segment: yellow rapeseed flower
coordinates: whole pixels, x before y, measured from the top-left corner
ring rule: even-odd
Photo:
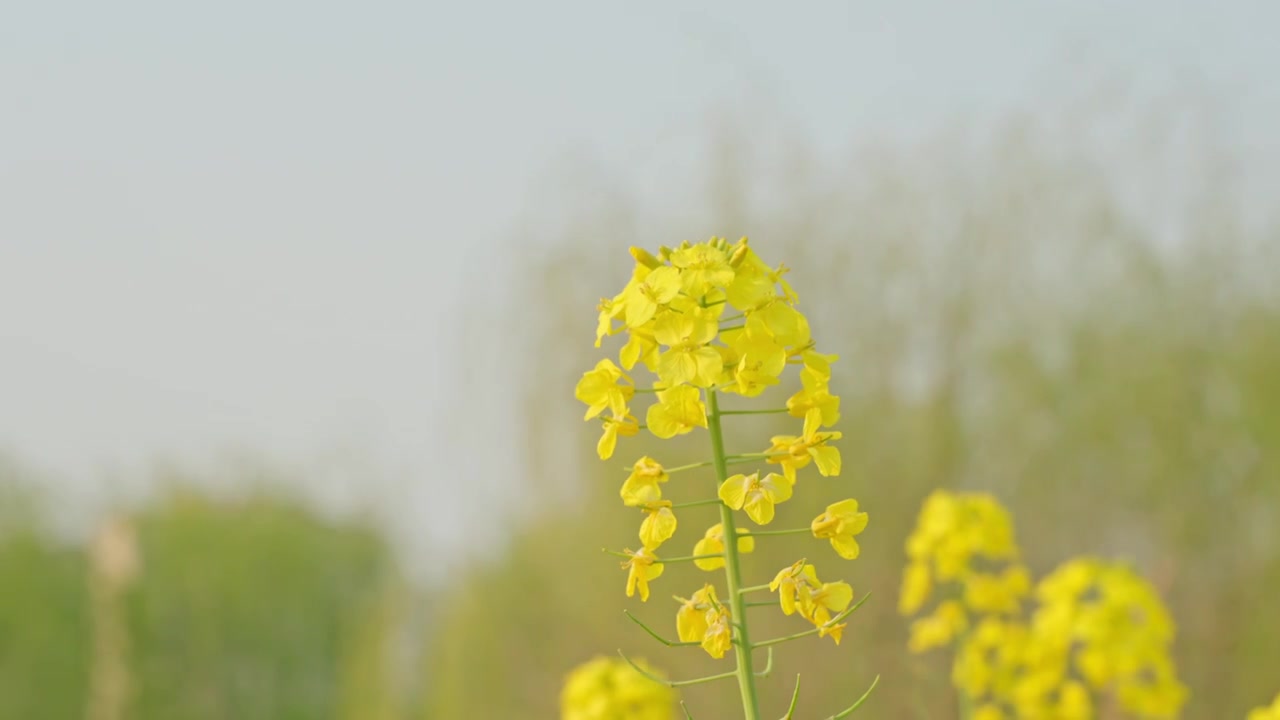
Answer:
[[[725,551],[723,524],[717,523],[709,528],[695,545],[693,551],[693,556],[721,554]],[[737,541],[738,553],[744,554],[753,552],[755,545],[755,539],[748,536],[749,530],[739,528],[737,532],[745,536],[740,536]],[[713,571],[724,567],[724,558],[708,558],[695,560],[694,564],[699,568],[705,571]]]
[[[798,610],[802,598],[807,598],[809,588],[820,586],[815,567],[802,559],[778,572],[775,577],[770,583],[769,588],[771,592],[778,592],[780,607],[784,615],[791,615]]]
[[[811,408],[806,412],[802,436],[779,435],[771,438],[771,446],[768,451],[772,455],[766,459],[770,463],[781,464],[787,478],[794,482],[796,477],[796,471],[805,467],[812,461],[817,464],[821,476],[838,476],[841,468],[841,457],[838,449],[827,445],[827,441],[839,439],[843,434],[839,432],[819,432],[822,422],[822,411],[818,408]]]
[[[707,428],[706,410],[700,392],[696,387],[682,385],[657,392],[658,402],[648,408],[646,420],[647,427],[655,436],[665,439],[690,432],[696,427]]]
[[[622,417],[628,414],[628,402],[634,395],[634,388],[629,377],[608,358],[599,361],[593,370],[584,373],[575,390],[575,397],[589,406],[584,418],[588,420],[599,415],[606,409],[610,409],[616,417]],[[626,381],[626,385],[621,384],[622,379]]]
[[[864,530],[869,522],[867,513],[858,511],[858,502],[854,499],[847,499],[827,506],[827,510],[812,521],[811,530],[815,537],[821,539],[829,539],[836,552],[843,558],[852,560],[857,558],[860,552],[860,547],[854,538]]]
[[[839,419],[840,398],[830,393],[827,380],[821,378],[807,368],[800,372],[802,389],[788,399],[786,405],[791,416],[801,418],[805,417],[810,409],[817,409],[820,414],[820,426],[833,426]]]
[[[648,582],[657,578],[662,575],[664,567],[652,550],[642,547],[639,551],[623,550],[630,558],[620,564],[622,568],[628,570],[626,589],[627,598],[635,595],[638,588],[641,601],[647,601],[650,594]]]
[[[753,521],[760,525],[765,525],[772,521],[775,513],[775,505],[789,499],[792,494],[793,480],[772,472],[762,480],[757,472],[750,475],[738,474],[730,477],[721,484],[718,494],[723,503],[736,510],[744,510]]]
[[[723,369],[722,357],[717,350],[707,345],[716,336],[717,326],[714,317],[709,313],[698,308],[691,308],[686,312],[666,312],[654,321],[654,336],[657,342],[670,348],[658,355],[657,374],[662,382],[672,387],[687,383],[700,387],[709,387],[718,379]]]
[[[663,466],[648,456],[643,456],[633,464],[630,474],[621,487],[620,494],[625,505],[632,507],[641,506],[661,500],[662,496],[660,485],[669,481],[669,476]]]
[[[642,522],[639,531],[639,537],[644,547],[650,550],[654,550],[675,534],[677,527],[677,519],[671,508],[672,503],[666,500],[648,503],[642,506],[646,516]]]
[[[658,310],[672,301],[680,293],[681,283],[680,273],[675,267],[661,266],[650,271],[640,280],[626,289],[621,297],[625,312],[625,322],[628,327],[636,327],[644,324],[654,317]]]
[[[732,625],[729,609],[722,604],[715,604],[706,614],[707,629],[702,640],[701,646],[712,657],[718,659],[723,658],[732,645]]]
[[[815,626],[826,625],[834,616],[846,610],[853,600],[853,591],[850,585],[844,582],[825,582],[815,588],[810,586],[808,597],[801,604],[802,610],[808,608],[807,617]]]
[[[707,618],[708,612],[718,603],[713,585],[705,584],[702,588],[694,592],[690,599],[676,597],[677,601],[682,603],[677,612],[676,620],[678,637],[681,642],[701,642],[707,634],[708,624]]]
[[[617,438],[621,436],[633,436],[639,433],[639,423],[632,415],[628,414],[622,417],[615,416],[603,418],[603,433],[597,444],[597,454],[603,460],[607,460],[612,456],[616,448]]]
[[[714,288],[727,288],[734,280],[736,271],[730,266],[728,253],[712,244],[698,244],[676,250],[670,254],[670,261],[674,267],[679,268],[683,292],[692,297],[701,297]]]

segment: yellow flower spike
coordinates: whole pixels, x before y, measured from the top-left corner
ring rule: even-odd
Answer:
[[[838,449],[827,445],[827,441],[841,438],[843,434],[837,431],[827,432],[819,432],[822,422],[822,412],[817,408],[812,408],[806,412],[802,436],[773,436],[768,452],[775,455],[767,458],[767,462],[782,465],[785,476],[794,483],[796,476],[796,471],[805,467],[812,461],[817,465],[821,476],[838,476],[841,469],[841,457]]]
[[[735,275],[734,270],[729,263],[729,257],[723,249],[711,243],[705,243],[682,248],[673,252],[670,258],[672,265],[681,270],[682,289],[688,295],[695,298],[703,296],[712,288],[724,288],[732,283]]]
[[[661,315],[654,321],[654,336],[657,342],[670,348],[658,356],[657,373],[662,382],[670,386],[690,383],[698,387],[708,387],[716,381],[723,370],[722,357],[717,350],[706,345],[715,337],[717,330],[716,322],[710,313],[698,308],[691,308],[689,312],[668,312]]]
[[[817,539],[829,539],[834,549],[842,558],[852,560],[859,556],[860,548],[854,537],[864,531],[868,523],[868,513],[858,511],[858,502],[854,499],[847,499],[827,506],[827,510],[812,521],[810,530]]]
[[[729,609],[722,604],[715,604],[712,608],[706,611],[706,621],[707,627],[701,644],[704,650],[712,657],[721,660],[732,646],[732,626]]]
[[[643,456],[633,464],[630,474],[621,487],[620,494],[625,505],[633,507],[646,505],[661,500],[662,494],[659,485],[669,480],[669,475],[661,464],[647,456]]]
[[[736,510],[743,510],[757,525],[765,525],[771,522],[775,513],[775,505],[789,499],[792,494],[793,481],[784,476],[772,472],[762,480],[757,472],[749,476],[741,474],[730,476],[719,488],[718,495],[725,504]]]
[[[669,500],[648,503],[643,506],[646,516],[642,522],[639,531],[639,537],[645,548],[654,550],[673,536],[677,528],[677,519],[671,508],[672,504]]]
[[[648,408],[646,422],[649,430],[657,437],[665,439],[690,432],[696,427],[707,428],[706,408],[699,389],[685,384],[657,392],[658,402]]]
[[[639,433],[639,425],[635,418],[629,414],[624,417],[612,417],[604,418],[603,425],[603,433],[597,445],[598,456],[603,460],[609,459],[614,453],[618,436],[633,436]]]
[[[626,416],[628,412],[627,402],[634,396],[635,390],[629,377],[609,359],[603,359],[597,363],[594,369],[585,373],[576,386],[575,397],[589,406],[583,420],[588,420],[601,414],[605,409],[609,409],[618,417]],[[625,380],[628,384],[622,385],[619,380]]]
[[[720,522],[709,528],[704,535],[695,545],[693,551],[693,556],[721,554],[725,551],[723,526]],[[707,571],[713,571],[724,567],[724,558],[705,558],[694,560],[694,564],[700,569]],[[754,552],[755,542],[753,537],[739,537],[737,542],[738,552],[742,554]],[[750,531],[746,529],[739,529],[738,532],[746,535]]]
[[[707,612],[719,604],[716,598],[714,586],[706,584],[700,589],[688,599],[676,598],[682,605],[677,611],[677,634],[680,642],[701,642],[707,634],[708,625],[707,618]]]
[[[639,550],[634,552],[625,548],[624,553],[628,555],[629,559],[621,563],[621,567],[628,570],[626,589],[626,597],[633,597],[638,589],[641,601],[645,602],[649,598],[650,592],[648,583],[662,575],[664,567],[652,550],[643,547]]]
[[[675,268],[666,266],[660,266],[650,272],[623,293],[623,302],[625,310],[625,322],[628,327],[634,327],[642,325],[654,317],[660,307],[665,306],[677,296],[681,287],[680,271]]]

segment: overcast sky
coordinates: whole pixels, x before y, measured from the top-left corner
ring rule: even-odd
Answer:
[[[658,4],[606,3],[242,2],[10,3],[0,10],[0,449],[51,475],[52,491],[83,508],[138,491],[138,471],[161,457],[197,463],[226,450],[251,450],[315,472],[307,485],[334,504],[367,497],[396,510],[400,532],[414,539],[458,539],[446,509],[425,500],[444,474],[510,472],[514,458],[480,454],[465,468],[438,441],[440,428],[460,421],[441,410],[465,383],[442,372],[449,339],[460,333],[447,311],[460,287],[502,290],[501,246],[521,239],[515,225],[535,189],[566,156],[585,158],[637,186],[658,176],[652,157],[687,159],[661,164],[664,190],[692,181],[709,119],[730,109],[745,132],[764,138],[781,124],[820,150],[838,151],[869,135],[904,144],[959,121],[978,128],[1063,95],[1086,95],[1117,80],[1126,96],[1157,101],[1190,88],[1211,98],[1222,135],[1259,171],[1278,165],[1280,14],[1277,3],[943,2]]]

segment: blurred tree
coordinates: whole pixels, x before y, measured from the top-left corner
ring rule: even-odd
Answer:
[[[344,678],[344,657],[352,651],[369,658],[368,617],[393,568],[385,542],[367,528],[330,525],[291,504],[266,497],[232,503],[217,503],[192,494],[176,493],[135,519],[144,569],[129,600],[134,651],[135,705],[130,717],[175,720],[305,720],[338,716],[341,694],[351,686]],[[370,708],[385,701],[369,696]]]

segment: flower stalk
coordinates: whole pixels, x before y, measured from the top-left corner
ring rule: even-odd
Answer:
[[[725,537],[725,576],[732,616],[736,618],[738,634],[735,646],[736,673],[742,700],[745,720],[760,720],[758,696],[752,667],[751,644],[746,618],[746,608],[740,590],[742,586],[736,527],[733,511],[727,506],[722,504],[720,509],[721,521]],[[714,390],[708,390],[708,427],[711,443],[718,487],[729,477],[726,461],[717,395]]]

